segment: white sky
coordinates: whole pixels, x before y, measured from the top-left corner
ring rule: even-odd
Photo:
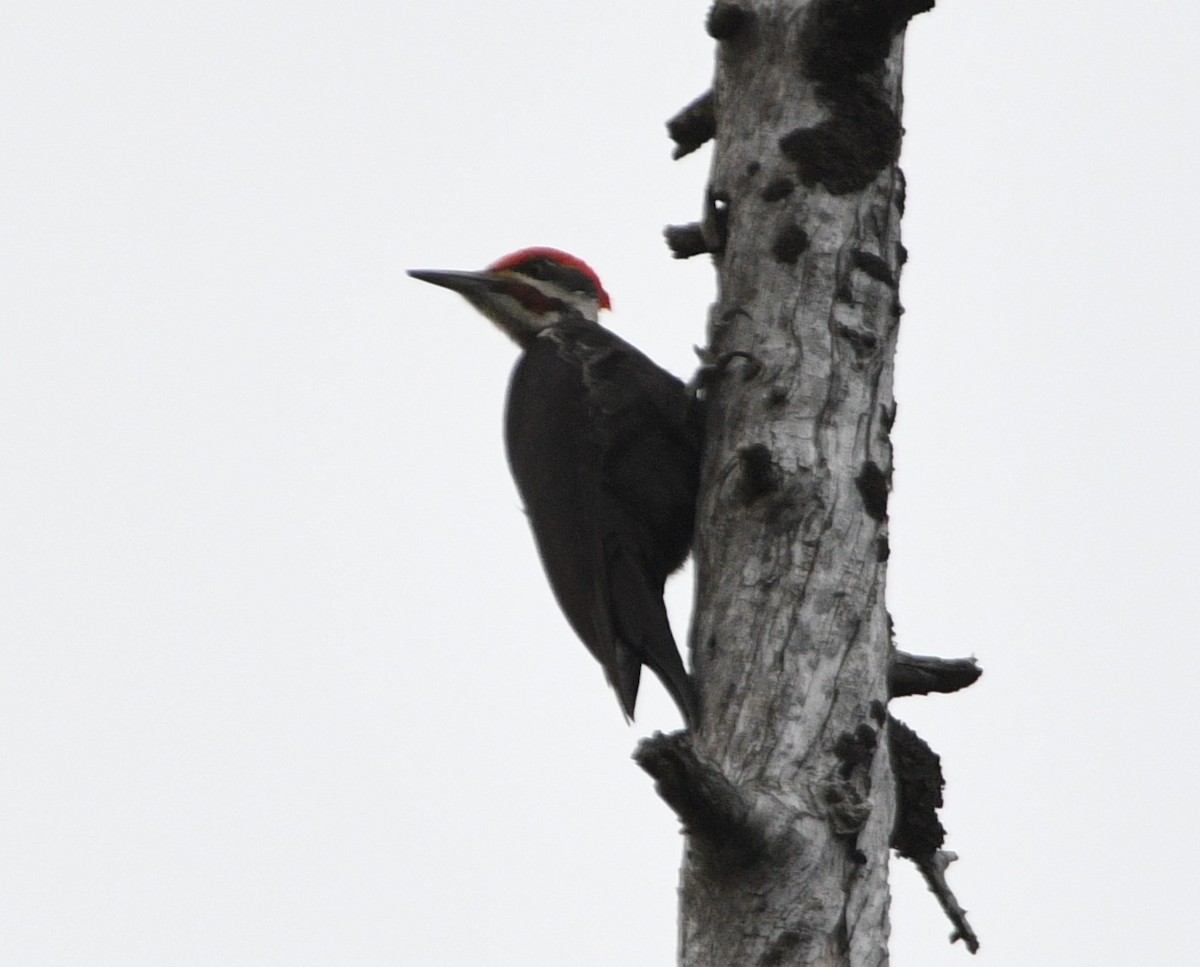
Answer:
[[[404,277],[405,267],[476,267],[522,244],[555,244],[588,258],[615,297],[611,325],[677,373],[688,373],[714,287],[708,263],[669,260],[659,229],[698,217],[709,152],[673,164],[662,122],[708,85],[712,61],[702,2],[509,3],[8,2],[0,32],[0,965],[663,965],[672,963],[678,838],[673,818],[628,756],[639,737],[678,722],[658,684],[648,679],[633,729],[550,599],[502,455],[499,412],[515,349],[457,298]],[[894,706],[944,757],[953,883],[983,941],[979,964],[1192,964],[1200,872],[1194,819],[1198,441],[1195,226],[1197,218],[1197,16],[1189,3],[944,1],[909,30],[904,166],[909,182],[889,599],[905,649],[980,658],[986,675],[970,692]],[[911,867],[893,864],[894,967],[968,963]],[[684,577],[670,591],[681,638],[690,588]]]

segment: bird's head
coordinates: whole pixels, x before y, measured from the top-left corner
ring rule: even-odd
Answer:
[[[547,328],[573,316],[597,323],[599,310],[610,308],[610,300],[595,272],[581,259],[553,248],[535,247],[520,250],[496,261],[483,271],[409,270],[409,276],[459,292],[475,307],[520,344],[526,344]]]

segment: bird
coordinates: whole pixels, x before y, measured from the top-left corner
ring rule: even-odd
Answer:
[[[691,548],[702,450],[702,417],[698,401],[682,381],[599,323],[599,314],[612,304],[596,272],[583,260],[555,248],[535,246],[502,257],[481,271],[410,269],[411,277],[457,292],[515,342],[521,351],[510,378],[504,423],[507,456],[552,592],[572,629],[602,667],[628,722],[633,718],[643,665],[656,674],[678,707],[688,729],[697,725],[697,695],[673,636],[663,600],[665,579],[683,564]]]

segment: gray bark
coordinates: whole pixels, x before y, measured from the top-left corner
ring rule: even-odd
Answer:
[[[680,963],[688,967],[887,964],[888,923],[887,860],[896,804],[885,733],[890,643],[885,598],[894,354],[900,312],[897,285],[904,254],[899,240],[904,181],[898,167],[903,22],[922,5],[900,13],[882,0],[873,13],[837,0],[746,0],[713,8],[708,29],[719,40],[712,108],[716,139],[705,220],[689,237],[715,254],[720,292],[710,319],[710,349],[716,365],[707,382],[706,452],[695,549],[697,601],[691,640],[693,666],[702,699],[701,726],[693,738],[655,737],[638,753],[689,830],[681,888]]]

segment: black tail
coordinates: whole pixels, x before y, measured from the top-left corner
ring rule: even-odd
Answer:
[[[695,687],[685,668],[672,633],[662,596],[662,583],[652,581],[641,568],[625,554],[617,553],[609,560],[610,604],[614,628],[618,641],[618,665],[625,669],[640,664],[648,666],[659,678],[679,708],[688,728],[694,730],[698,721]],[[631,717],[637,690],[637,674],[632,676],[632,691],[628,694],[614,681],[621,703]]]

